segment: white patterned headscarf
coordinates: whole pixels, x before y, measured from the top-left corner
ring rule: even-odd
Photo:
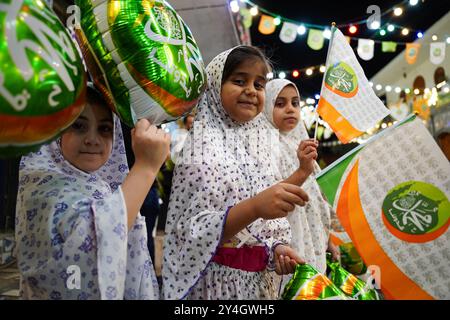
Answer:
[[[157,281],[148,251],[145,222],[139,214],[136,220],[134,226],[128,231],[126,206],[120,186],[128,173],[128,168],[121,127],[118,118],[114,115],[114,132],[112,152],[106,163],[96,172],[88,173],[78,169],[66,160],[62,155],[60,138],[21,159],[19,175],[19,186],[16,213],[16,233],[18,265],[21,275],[22,296],[26,299],[155,299],[159,297]],[[69,275],[77,270],[81,271],[80,288],[71,290],[66,286]]]
[[[327,202],[323,198],[319,187],[313,175],[320,172],[320,167],[315,162],[315,171],[305,182],[301,187],[308,195],[310,200],[305,207],[296,206],[296,209],[288,215],[288,219],[291,226],[292,234],[292,240],[291,245],[298,253],[302,257],[310,264],[314,266],[321,272],[325,272],[326,268],[326,251],[328,244],[328,240],[330,224],[330,208]],[[298,125],[292,130],[288,132],[280,132],[279,147],[279,153],[275,164],[278,168],[278,172],[277,179],[282,180],[288,178],[300,165],[297,155],[297,149],[302,140],[310,139],[302,119]],[[300,97],[297,87],[291,81],[283,79],[275,79],[268,82],[266,86],[266,97],[264,114],[272,127],[276,128],[273,118],[273,113],[276,100],[281,91],[286,87],[290,85],[294,87]]]
[[[226,59],[234,48],[220,54],[207,66],[208,84],[205,92],[200,100],[194,122],[175,168],[166,227],[163,268],[163,291],[165,299],[180,299],[187,295],[190,289],[198,282],[221,242],[224,225],[229,208],[273,185],[276,181],[273,172],[270,149],[271,134],[275,131],[268,128],[264,115],[260,114],[247,123],[237,123],[228,115],[222,105],[221,98],[222,75]],[[263,245],[270,249],[275,241],[282,241],[286,243],[290,242],[290,231],[287,219],[265,220],[259,219],[234,237],[248,245]]]

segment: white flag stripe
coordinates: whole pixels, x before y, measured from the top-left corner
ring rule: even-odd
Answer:
[[[331,91],[324,87],[322,91],[322,96],[344,117],[348,120],[353,127],[363,132],[375,126],[377,122],[387,116],[390,112],[384,105],[382,101],[375,94],[366,77],[362,68],[358,62],[353,50],[347,42],[343,34],[337,28],[334,33],[333,38],[329,52],[328,62],[327,68],[339,62],[344,62],[352,68],[356,75],[358,82],[358,91],[356,95],[350,98],[344,98]]]

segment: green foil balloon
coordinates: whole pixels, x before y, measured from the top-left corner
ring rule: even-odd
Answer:
[[[40,145],[53,139],[73,122],[83,110],[86,97],[86,74],[81,59],[74,42],[56,15],[40,0],[18,0],[10,1],[0,0],[0,157],[16,157],[38,149]]]
[[[347,271],[339,265],[339,262],[328,262],[328,265],[331,270],[329,277],[334,284],[342,290],[345,294],[354,299],[359,300],[382,300],[378,294],[374,288],[368,286],[366,283]]]
[[[282,296],[282,300],[349,300],[349,298],[324,275],[315,270],[311,265],[305,264],[298,264],[294,273],[291,279],[285,287]]]
[[[358,252],[352,242],[347,243],[339,245],[341,256],[341,263],[343,267],[351,273],[356,275],[360,275],[366,273],[367,268]]]
[[[195,106],[205,86],[206,75],[202,58],[196,43],[189,29],[172,7],[165,1],[155,0],[131,1],[127,0],[75,0],[81,11],[80,28],[76,34],[93,80],[105,96],[110,106],[130,127],[139,119],[146,118],[156,125],[176,119],[190,112]]]

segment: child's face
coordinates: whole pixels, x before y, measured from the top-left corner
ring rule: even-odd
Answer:
[[[222,85],[221,94],[222,105],[230,117],[237,122],[242,123],[247,122],[255,118],[263,110],[265,99],[266,69],[265,63],[258,59],[253,59],[242,62],[225,81]]]
[[[105,107],[95,104],[88,104],[80,116],[65,133],[61,136],[61,147],[63,156],[73,165],[79,169],[86,172],[92,172],[97,170],[105,164],[111,154],[113,139],[113,120],[111,112]]]
[[[300,119],[299,97],[296,90],[292,85],[288,85],[282,89],[275,102],[273,113],[273,120],[276,126],[280,131],[285,132],[290,131],[296,127]]]

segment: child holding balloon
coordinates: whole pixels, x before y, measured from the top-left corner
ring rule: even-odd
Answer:
[[[139,120],[132,132],[132,145],[136,160],[132,169],[128,171],[120,123],[107,107],[100,95],[92,86],[88,86],[88,102],[80,117],[62,135],[58,140],[44,146],[38,151],[22,158],[20,166],[18,198],[16,216],[16,233],[18,266],[21,274],[21,294],[24,299],[159,299],[158,285],[147,247],[147,236],[144,218],[139,214],[139,210],[151,186],[160,167],[168,155],[170,140],[169,136],[145,120]]]
[[[250,136],[261,137],[267,133],[268,126],[260,113],[264,107],[266,76],[270,69],[265,56],[255,47],[240,46],[218,54],[207,67],[208,86],[197,107],[197,113],[193,126],[175,169],[166,228],[163,268],[163,294],[166,299],[276,299],[280,278],[276,275],[292,273],[297,263],[304,262],[288,245],[291,240],[290,226],[285,217],[297,205],[303,206],[308,200],[307,194],[298,186],[287,183],[276,183],[269,159],[271,152],[269,145],[262,142],[254,149],[247,143]]]

